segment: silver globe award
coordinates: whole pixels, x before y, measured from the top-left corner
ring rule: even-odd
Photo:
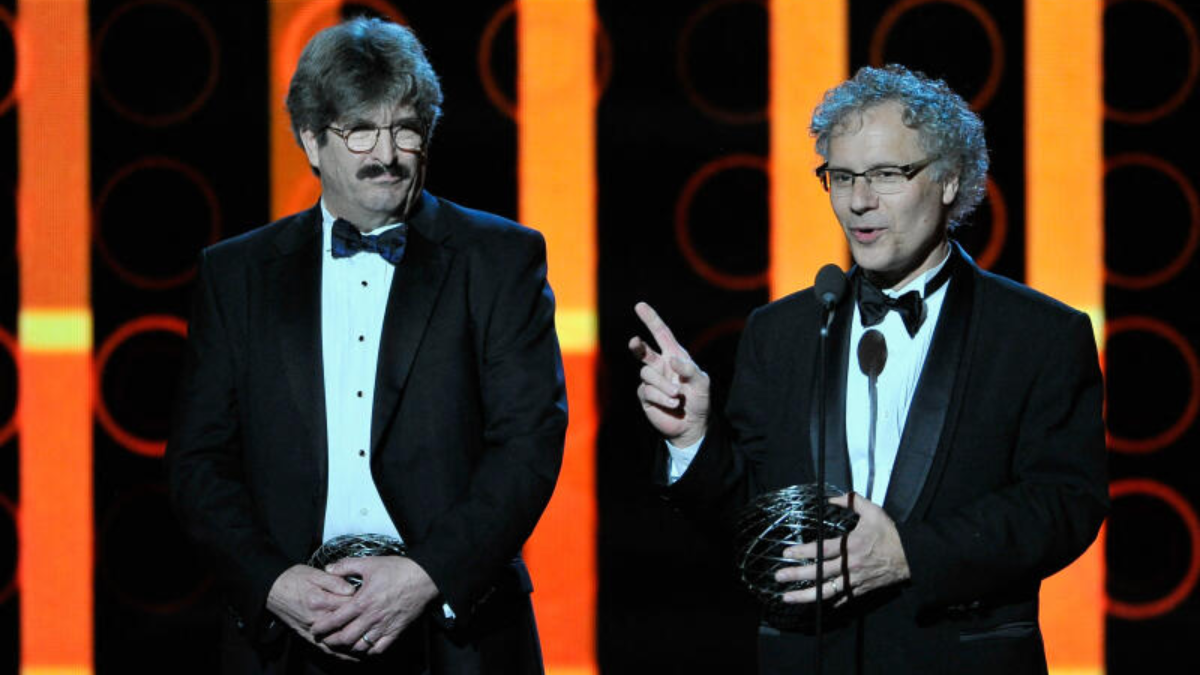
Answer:
[[[827,499],[844,495],[842,491],[828,484],[821,491],[816,484],[792,486],[759,495],[739,513],[734,540],[736,563],[742,581],[759,603],[766,622],[779,629],[794,631],[812,624],[815,603],[797,604],[783,603],[783,593],[810,588],[815,584],[812,580],[781,583],[775,580],[775,572],[784,567],[813,564],[815,560],[796,560],[784,558],[783,551],[791,546],[816,540],[819,519],[823,519],[825,539],[835,538],[854,530],[859,516],[850,509],[829,503]],[[829,607],[844,594],[824,595],[824,606]]]
[[[326,542],[313,553],[308,562],[309,566],[323,570],[326,566],[343,559],[382,556],[406,556],[406,548],[400,540],[392,536],[380,534],[350,534],[336,537]],[[357,588],[362,584],[362,578],[356,575],[347,575],[346,579]]]

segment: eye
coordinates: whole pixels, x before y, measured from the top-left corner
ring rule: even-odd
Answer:
[[[836,186],[847,186],[851,184],[853,180],[853,176],[850,172],[837,170],[832,170],[828,172],[830,184]]]
[[[906,181],[906,175],[896,167],[883,167],[866,172],[872,182],[879,182],[885,184],[894,184]]]

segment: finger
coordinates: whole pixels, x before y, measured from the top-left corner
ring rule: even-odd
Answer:
[[[334,611],[322,614],[312,625],[310,630],[319,639],[324,641],[329,637],[338,633],[359,617],[360,610],[354,603],[348,602]],[[358,635],[353,637],[357,639]]]
[[[638,372],[644,384],[657,388],[669,396],[678,396],[680,392],[680,386],[669,377],[652,366],[645,366]]]
[[[782,599],[785,603],[794,604],[811,603],[817,601],[817,587],[813,586],[802,590],[794,591],[783,594]],[[822,591],[822,600],[831,598],[841,593],[844,589],[842,585],[842,579],[839,575],[824,582],[821,587]]]
[[[317,570],[318,574],[312,576],[312,583],[325,592],[339,596],[352,596],[356,590],[354,586],[340,575],[335,574],[325,571]]]
[[[660,355],[643,340],[636,336],[631,338],[628,347],[635,358],[647,365],[654,366],[660,362]]]
[[[639,388],[639,397],[644,405],[653,405],[671,411],[677,410],[681,404],[681,400],[677,397],[666,394],[661,389],[643,384]]]
[[[790,546],[783,551],[783,557],[788,559],[795,560],[811,561],[816,559],[817,555],[817,546],[816,542],[809,542],[804,544]],[[835,559],[840,557],[841,549],[841,537],[825,538],[823,548],[824,560],[830,560]]]
[[[811,564],[781,567],[775,574],[775,579],[782,583],[805,581],[816,581],[817,565]],[[822,576],[824,583],[828,583],[832,579],[840,577],[841,573],[840,566],[837,562],[826,561],[822,568],[824,572]]]
[[[672,370],[684,381],[688,381],[696,377],[701,372],[695,362],[688,358],[682,358],[678,356],[672,356],[669,362]]]
[[[670,329],[651,306],[644,302],[640,302],[635,305],[635,312],[649,331],[662,351],[680,350],[680,346]]]
[[[366,558],[344,558],[324,567],[325,571],[330,574],[335,575],[339,578],[354,574],[362,576],[367,572],[370,565]]]

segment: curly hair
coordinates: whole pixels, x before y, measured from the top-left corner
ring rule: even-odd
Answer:
[[[863,67],[849,80],[827,91],[811,117],[810,134],[816,137],[816,150],[827,161],[831,137],[845,132],[848,117],[885,103],[896,102],[903,107],[902,122],[917,131],[921,148],[938,159],[930,166],[931,177],[939,183],[950,176],[957,176],[959,185],[956,197],[948,213],[949,228],[954,229],[974,210],[986,194],[986,177],[989,161],[983,122],[967,103],[944,82],[895,64],[881,68]]]
[[[441,115],[442,93],[438,77],[427,58],[424,47],[409,28],[377,18],[358,17],[321,31],[304,47],[289,87],[286,103],[297,142],[303,130],[313,131],[322,146],[326,140],[325,128],[340,118],[362,113],[380,106],[412,105],[428,139]]]

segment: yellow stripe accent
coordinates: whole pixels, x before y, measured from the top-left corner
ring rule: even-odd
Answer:
[[[1090,668],[1086,667],[1080,668],[1055,668],[1051,667],[1049,670],[1049,675],[1104,675],[1105,671],[1103,667],[1098,667]]]
[[[558,308],[556,315],[556,326],[561,349],[566,354],[590,354],[595,352],[597,348],[597,331],[598,325],[596,313],[592,310],[580,309],[568,309]]]
[[[19,342],[22,351],[33,353],[90,353],[93,345],[93,324],[90,309],[25,309],[19,313]]]
[[[93,669],[88,666],[33,666],[27,665],[21,667],[20,671],[21,675],[92,675]]]

